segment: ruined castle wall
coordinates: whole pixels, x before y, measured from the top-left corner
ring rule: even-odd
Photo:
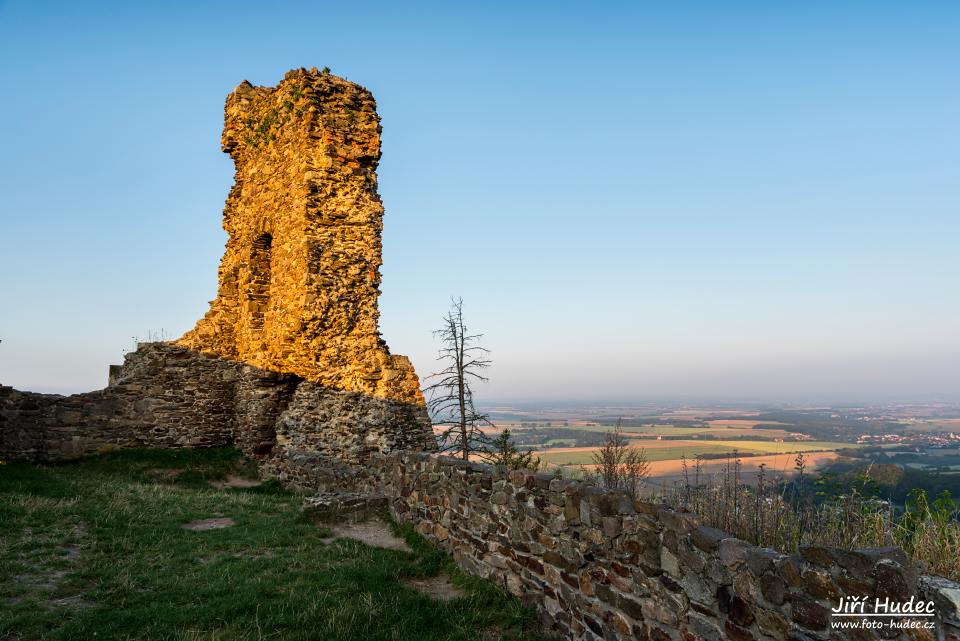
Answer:
[[[211,447],[232,445],[237,425],[235,407],[238,383],[243,377],[243,365],[198,354],[187,349],[160,343],[141,344],[137,351],[128,355],[125,365],[112,373],[113,384],[102,390],[68,396],[21,392],[8,387],[0,388],[0,456],[7,459],[57,461],[115,448],[138,447]]]
[[[112,376],[107,389],[68,397],[34,394],[0,387],[0,457],[56,461],[112,447],[145,446],[163,447],[235,445],[259,460],[282,453],[286,447],[303,448],[350,463],[395,447],[436,449],[417,374],[407,358],[390,353],[378,330],[383,205],[377,192],[376,168],[380,157],[380,125],[373,96],[365,88],[322,71],[301,69],[289,72],[277,87],[255,87],[244,81],[226,100],[222,146],[235,162],[235,178],[222,217],[228,239],[218,274],[218,293],[205,316],[175,344],[142,345]]]
[[[0,386],[0,460],[58,461],[118,448],[141,447],[212,447],[235,446],[267,467],[267,458],[282,457],[285,448],[308,448],[348,463],[360,463],[370,455],[399,447],[434,449],[422,407],[325,387],[293,375],[271,372],[235,361],[209,356],[172,343],[142,343],[111,376],[111,385],[103,390],[69,396],[37,394]]]
[[[646,639],[660,641],[790,641],[899,639],[956,641],[960,636],[960,585],[942,578],[920,576],[897,548],[846,551],[816,547],[803,548],[795,557],[759,548],[698,523],[698,518],[581,483],[526,471],[502,471],[490,466],[422,453],[396,453],[372,458],[361,475],[341,477],[345,487],[363,487],[387,495],[393,515],[451,553],[457,564],[468,572],[492,580],[539,610],[545,628],[565,639],[606,640]],[[831,610],[844,595],[893,600],[934,600],[936,609],[935,629],[886,632],[831,629]],[[292,484],[304,486],[332,480],[306,453],[288,460],[284,478]]]

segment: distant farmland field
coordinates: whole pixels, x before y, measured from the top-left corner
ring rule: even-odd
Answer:
[[[777,421],[765,421],[738,419],[717,419],[706,421],[711,427],[724,428],[729,428],[752,429],[759,425],[787,426],[787,424]]]
[[[960,419],[948,418],[942,418],[938,419],[929,419],[917,422],[908,427],[912,431],[924,432],[955,431],[960,431]]]
[[[626,426],[622,428],[625,436],[683,436],[704,435],[708,434],[716,438],[746,436],[754,436],[760,438],[783,438],[789,435],[788,431],[779,428],[763,429],[755,429],[750,426],[756,422],[748,421],[729,421],[730,425],[716,425],[702,426],[693,426],[687,427],[668,424],[654,424],[638,426]],[[541,428],[569,429],[579,432],[589,432],[606,433],[613,429],[613,425],[586,425],[564,426],[555,424],[551,425],[544,424]],[[530,429],[526,427],[519,428],[508,423],[498,423],[495,428],[484,429],[484,431],[494,433],[505,427],[514,431]],[[764,425],[774,425],[774,423],[765,422]]]
[[[731,453],[735,451],[741,454],[783,454],[799,452],[834,451],[838,449],[857,447],[848,443],[821,441],[778,442],[768,441],[721,441],[677,440],[667,441],[645,440],[631,440],[629,445],[644,448],[649,461],[679,461],[685,455],[691,462],[698,455]],[[545,462],[554,466],[590,464],[595,447],[580,447],[578,448],[547,448],[539,450],[536,455]]]
[[[630,434],[639,434],[661,436],[703,435],[708,434],[717,438],[741,436],[753,436],[761,438],[782,438],[788,436],[788,432],[781,428],[763,429],[754,429],[749,422],[737,421],[743,425],[715,425],[711,422],[710,426],[687,427],[671,425],[653,425],[637,427],[624,427],[623,432]],[[584,428],[598,431],[609,431],[612,426],[600,426],[591,428]]]
[[[765,475],[768,480],[779,476],[788,477],[795,475],[795,453],[775,454],[742,458],[740,476],[743,482],[751,485],[756,482],[758,470],[761,464],[765,466]],[[668,487],[684,479],[682,462],[679,460],[651,461],[650,470],[650,484],[652,488],[661,488]],[[809,473],[838,458],[837,452],[832,451],[827,452],[812,452],[805,454],[805,463]],[[727,463],[726,459],[701,461],[700,481],[715,475],[724,473]],[[691,483],[696,482],[694,464],[688,460],[688,477]]]

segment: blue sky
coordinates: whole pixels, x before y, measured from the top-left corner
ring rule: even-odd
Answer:
[[[485,333],[495,364],[480,397],[491,401],[696,399],[843,400],[960,398],[960,39],[960,4],[948,2],[394,3],[72,3],[0,1],[1,236],[0,382],[26,389],[65,392],[98,388],[135,337],[162,330],[173,338],[191,327],[215,294],[216,267],[225,241],[219,217],[232,177],[231,161],[218,150],[224,96],[242,80],[274,85],[288,68],[325,66],[375,92],[384,127],[380,181],[386,209],[381,330],[394,352],[409,354],[422,375],[435,369],[432,333],[453,294],[463,297],[471,328]]]

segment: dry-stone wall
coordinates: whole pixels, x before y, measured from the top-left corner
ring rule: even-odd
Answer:
[[[364,474],[347,480],[352,487],[365,486],[374,495],[386,495],[393,515],[450,552],[459,565],[471,573],[490,579],[539,609],[545,628],[567,639],[605,640],[644,639],[659,641],[736,641],[765,640],[788,641],[899,639],[957,641],[960,637],[960,585],[941,578],[919,576],[898,548],[847,551],[809,547],[794,557],[759,548],[700,524],[694,515],[674,512],[664,507],[547,474],[505,470],[425,453],[395,453],[372,458]],[[835,629],[832,623],[849,620],[830,615],[842,596],[888,599],[892,602],[934,600],[937,618],[915,618],[936,627],[896,631]],[[317,477],[309,455],[289,460],[284,479],[306,487],[329,480],[326,474]]]

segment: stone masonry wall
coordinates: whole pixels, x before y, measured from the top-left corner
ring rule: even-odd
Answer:
[[[239,362],[213,357],[170,343],[142,343],[136,352],[128,354],[124,366],[111,371],[111,384],[103,390],[69,396],[37,394],[0,386],[0,460],[57,461],[112,449],[132,447],[210,447],[235,445],[265,466],[271,457],[283,457],[287,448],[310,448],[348,463],[360,463],[370,455],[397,447],[428,449],[434,448],[421,406],[324,387],[293,375],[267,371]]]
[[[229,446],[233,441],[235,415],[231,408],[237,395],[236,383],[242,376],[242,365],[202,356],[185,349],[145,343],[139,350],[128,355],[124,367],[112,370],[113,384],[102,390],[68,396],[26,392],[0,386],[0,457],[9,460],[29,460],[52,461],[73,458],[90,453],[117,448],[142,446],[165,447],[202,447]]]
[[[469,572],[489,579],[538,608],[545,628],[566,639],[605,640],[637,639],[684,641],[791,641],[897,639],[956,641],[960,638],[960,585],[941,578],[920,576],[897,548],[844,551],[809,546],[795,557],[759,548],[699,524],[696,517],[573,481],[527,471],[503,471],[489,466],[423,453],[394,453],[372,459],[361,476],[346,479],[347,485],[386,495],[393,515],[450,552],[458,564]],[[831,611],[844,595],[894,600],[934,600],[937,614],[932,630],[887,631],[831,629]],[[317,481],[310,458],[302,456],[287,467],[284,478],[295,485],[309,486]]]

